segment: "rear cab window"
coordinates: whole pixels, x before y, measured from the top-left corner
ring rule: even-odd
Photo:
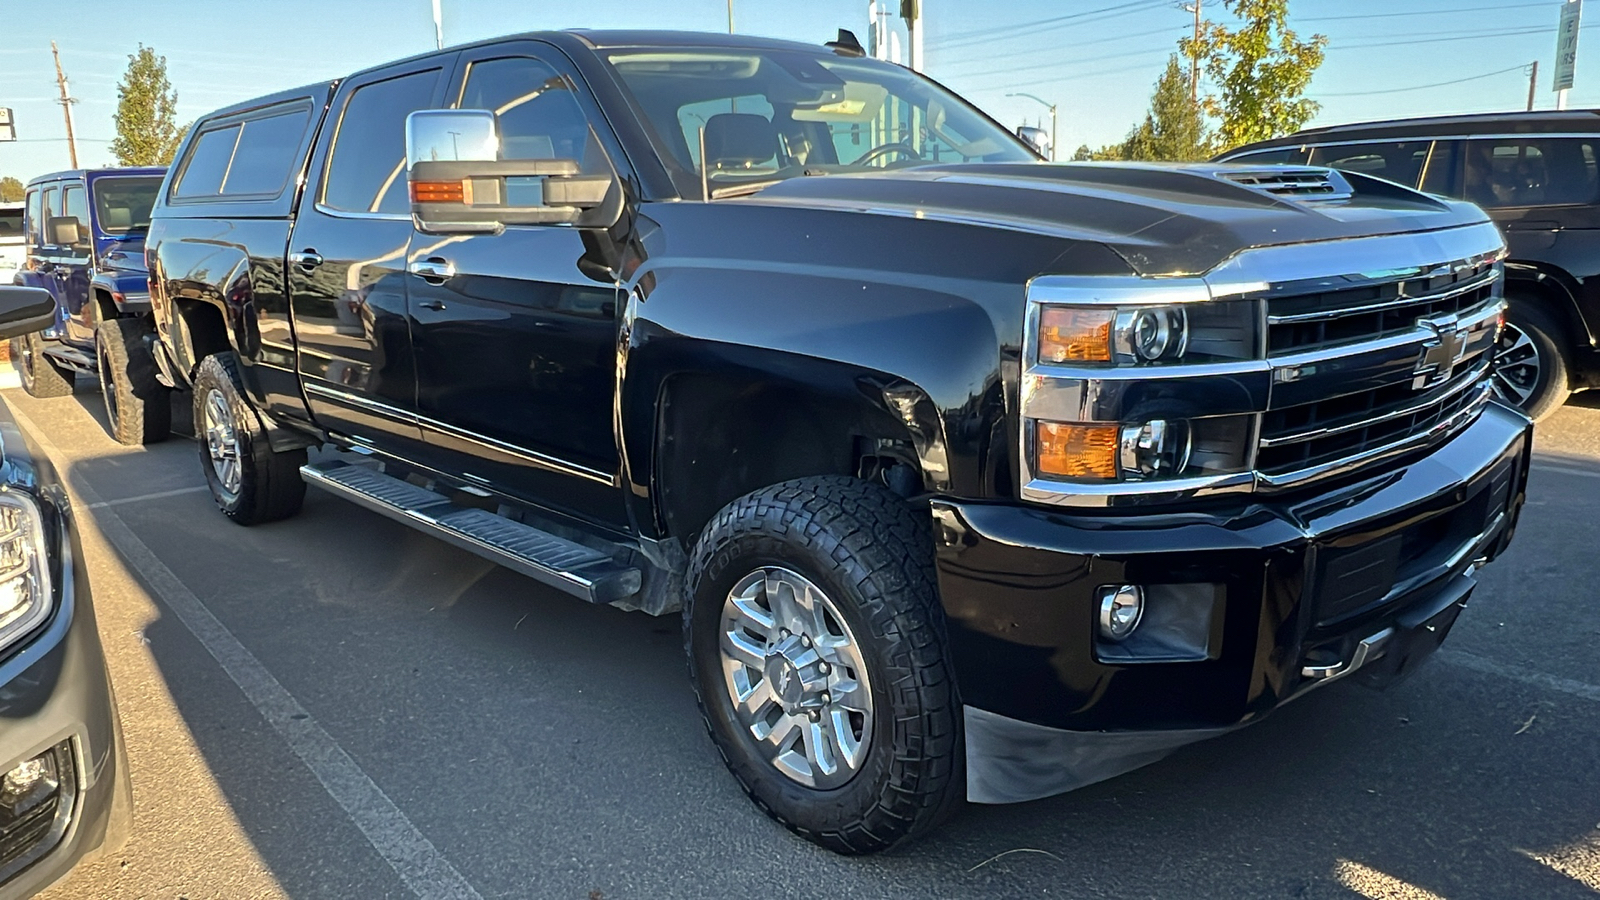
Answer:
[[[290,182],[311,118],[311,108],[302,101],[251,112],[247,118],[209,127],[201,132],[182,161],[171,196],[180,201],[276,199]]]

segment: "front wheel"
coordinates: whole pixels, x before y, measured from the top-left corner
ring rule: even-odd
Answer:
[[[193,383],[194,417],[203,469],[216,504],[231,520],[244,525],[255,525],[293,516],[302,506],[306,486],[298,471],[308,461],[304,448],[285,452],[273,452],[258,416],[245,397],[235,355],[230,352],[209,356],[199,366]]]
[[[926,523],[898,495],[851,477],[822,477],[787,482],[750,494],[722,509],[704,530],[690,563],[683,623],[693,682],[705,722],[726,763],[758,807],[798,834],[839,853],[857,854],[883,850],[924,832],[957,808],[964,798],[961,706],[948,660],[946,635],[933,574],[931,537]]]
[[[1565,403],[1570,394],[1569,369],[1562,342],[1565,333],[1545,310],[1532,303],[1513,303],[1508,312],[1505,324],[1495,349],[1492,364],[1492,383],[1497,395],[1503,400],[1522,409],[1528,416],[1536,420],[1545,418]]]

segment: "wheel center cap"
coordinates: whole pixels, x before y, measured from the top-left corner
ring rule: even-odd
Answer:
[[[825,665],[817,651],[799,636],[792,635],[783,639],[769,649],[764,671],[774,696],[782,706],[791,711],[819,708],[825,704],[822,697],[828,685]]]

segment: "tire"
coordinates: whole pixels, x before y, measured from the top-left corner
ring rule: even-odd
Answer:
[[[271,449],[260,419],[245,397],[235,355],[229,352],[206,356],[196,372],[193,391],[195,427],[201,461],[213,497],[221,511],[239,525],[256,525],[293,516],[302,506],[306,487],[298,472],[308,459],[304,448],[279,453]]]
[[[845,477],[818,477],[786,482],[750,494],[724,507],[705,528],[692,555],[686,581],[684,629],[692,680],[703,718],[727,766],[761,810],[802,837],[843,855],[881,851],[926,832],[964,804],[965,780],[961,706],[948,660],[946,629],[935,583],[929,526],[898,496],[867,482]],[[832,773],[820,753],[803,753],[811,729],[827,737]],[[824,599],[806,605],[792,601],[807,586],[820,590]],[[747,648],[726,657],[757,663],[724,665],[724,651],[737,641]],[[784,740],[761,740],[752,729],[764,726]],[[736,710],[735,690],[753,699]],[[779,621],[801,626],[786,632]]]
[[[145,445],[164,441],[170,434],[172,421],[171,391],[156,380],[156,365],[148,338],[154,332],[149,323],[141,319],[114,319],[98,322],[95,335],[98,374],[113,438],[123,445]]]
[[[55,362],[43,353],[44,343],[40,334],[34,333],[11,339],[11,356],[24,390],[34,398],[51,398],[72,395],[74,388],[75,378],[73,371]]]
[[[1507,315],[1506,325],[1496,346],[1492,374],[1495,391],[1502,400],[1518,407],[1536,421],[1547,417],[1565,403],[1571,392],[1570,379],[1571,366],[1567,356],[1564,331],[1552,315],[1534,301],[1513,300]]]

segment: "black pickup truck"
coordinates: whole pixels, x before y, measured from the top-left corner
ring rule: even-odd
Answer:
[[[1302,167],[1049,165],[975,108],[917,73],[865,58],[847,32],[824,48],[742,37],[644,32],[535,33],[453,48],[220,110],[198,121],[164,184],[147,241],[160,368],[171,387],[192,387],[204,469],[223,513],[246,525],[293,515],[310,483],[590,601],[682,616],[693,682],[715,744],[755,802],[798,833],[843,853],[879,850],[924,830],[963,801],[1013,802],[1065,791],[1157,759],[1176,746],[1251,722],[1310,689],[1344,678],[1379,686],[1409,672],[1446,636],[1484,564],[1507,545],[1523,500],[1531,424],[1492,397],[1485,377],[1501,322],[1502,238],[1479,209],[1359,175]]]

